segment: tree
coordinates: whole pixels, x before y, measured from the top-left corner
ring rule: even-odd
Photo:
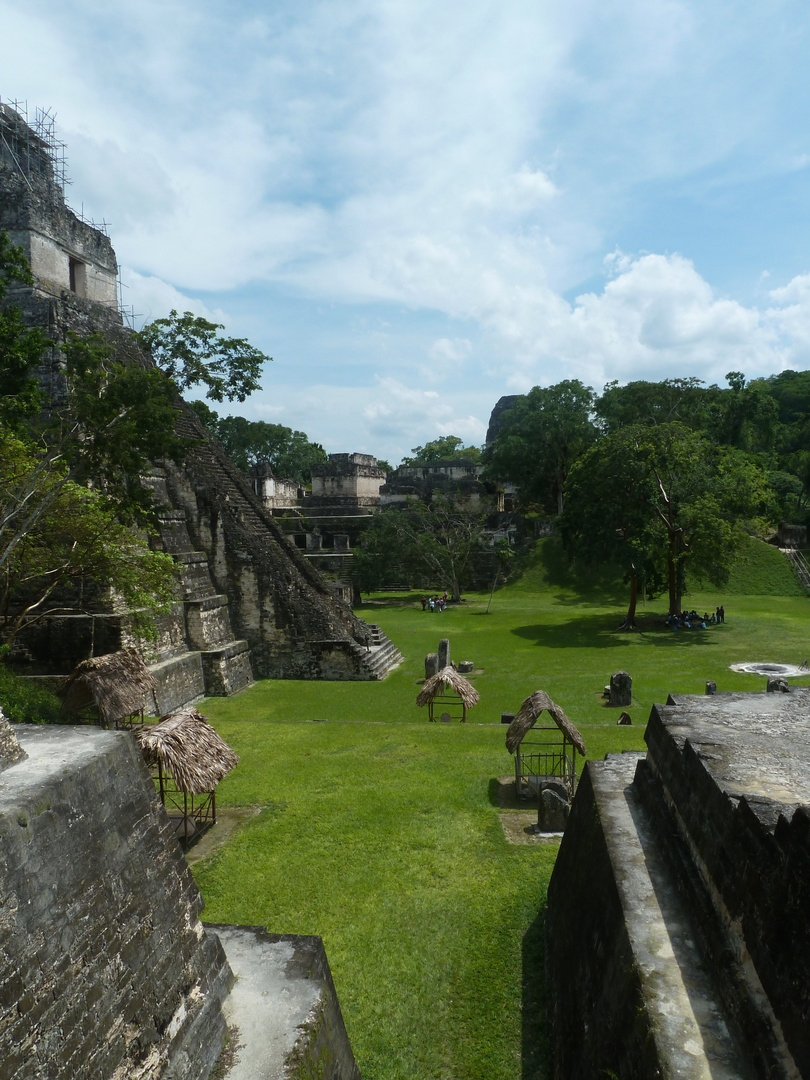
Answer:
[[[428,505],[419,500],[406,510],[388,510],[374,516],[370,528],[361,535],[361,549],[355,553],[353,568],[362,588],[374,588],[404,576],[447,589],[456,601],[460,600],[461,591],[471,580],[477,557],[489,551],[485,530],[486,515],[482,512],[443,496],[435,496]]]
[[[687,566],[719,586],[727,579],[730,562],[745,533],[745,522],[762,511],[770,496],[763,472],[738,450],[713,445],[704,437],[677,422],[655,426],[634,425],[601,438],[573,467],[566,488],[566,506],[559,523],[563,542],[570,555],[588,559],[612,557],[635,570],[631,577],[665,568],[671,615],[680,611]],[[634,615],[632,596],[628,624]]]
[[[519,397],[513,406],[503,414],[499,430],[493,442],[484,452],[485,477],[515,484],[523,503],[537,503],[548,512],[562,512],[565,483],[573,463],[594,441],[597,433],[591,418],[594,402],[594,391],[577,380],[566,380],[548,388],[535,387],[527,394]]]
[[[175,581],[174,564],[170,556],[150,550],[144,539],[117,519],[116,507],[99,492],[72,481],[66,464],[49,459],[14,435],[0,428],[0,642],[9,643],[24,627],[75,605],[64,603],[65,590],[89,579],[105,583],[119,604],[132,612],[133,627],[148,637],[154,614],[167,608],[174,598]]]
[[[67,399],[49,415],[47,425],[38,431],[38,441],[52,462],[63,461],[68,467],[71,480],[100,488],[123,521],[138,520],[144,525],[153,518],[154,504],[150,490],[142,484],[142,476],[149,462],[166,458],[180,462],[194,442],[176,437],[174,426],[180,399],[175,383],[159,369],[136,362],[97,334],[83,340],[72,335],[64,347]]]
[[[616,381],[606,383],[602,395],[596,400],[594,410],[599,428],[604,433],[611,433],[632,425],[640,424],[654,426],[678,421],[691,429],[707,431],[710,426],[710,409],[718,390],[717,386],[706,388],[698,378],[676,378],[653,382],[638,379],[622,386]]]
[[[464,446],[461,439],[452,435],[440,437],[425,444],[411,449],[411,456],[403,457],[401,464],[405,466],[412,466],[427,462],[455,460],[463,460],[477,462],[481,461],[481,449],[473,446]]]
[[[64,374],[68,397],[58,408],[50,407],[39,387],[35,372],[54,343],[38,330],[26,327],[19,307],[9,304],[0,311],[0,637],[10,640],[25,625],[65,607],[56,598],[68,585],[88,576],[109,583],[121,599],[136,608],[135,621],[142,631],[151,614],[166,607],[172,598],[173,564],[170,558],[150,551],[145,543],[128,525],[136,519],[145,520],[152,503],[139,478],[148,460],[165,455],[179,459],[190,444],[173,436],[173,425],[179,399],[176,386],[158,369],[119,357],[116,349],[96,337],[82,341],[73,337],[64,348]],[[12,283],[29,284],[33,281],[21,250],[0,233],[0,297],[6,297]]]
[[[802,486],[801,491],[797,492],[791,515],[793,520],[808,520],[810,516],[810,371],[798,371],[787,370],[766,380],[769,390],[779,409],[776,442],[778,468],[796,476]]]
[[[218,417],[203,401],[194,401],[191,406],[208,429],[219,438],[232,461],[244,471],[248,471],[254,464],[263,463],[269,464],[277,477],[294,479],[300,483],[309,483],[311,479],[310,469],[313,464],[328,461],[328,456],[322,445],[310,441],[305,433],[279,424],[274,424],[263,421],[251,421],[239,416]]]
[[[259,377],[264,364],[272,360],[244,339],[221,337],[218,332],[225,328],[187,311],[181,316],[173,309],[168,318],[160,318],[145,326],[137,335],[159,368],[168,375],[181,392],[201,384],[207,387],[206,398],[220,402],[225,399],[242,401],[260,386]]]
[[[5,305],[0,310],[0,424],[16,431],[23,431],[42,409],[44,398],[34,372],[51,342],[41,330],[28,327],[23,322],[21,310],[15,305]],[[33,279],[22,249],[12,244],[6,233],[0,231],[0,304],[14,285],[31,285]]]

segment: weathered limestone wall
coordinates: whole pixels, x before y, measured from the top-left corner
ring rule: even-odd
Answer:
[[[357,506],[376,505],[379,501],[380,486],[385,482],[386,472],[377,465],[376,457],[353,453],[349,454],[331,454],[328,463],[317,463],[311,466],[312,488],[311,496],[304,500],[306,504],[315,506],[328,503],[352,503]]]
[[[588,762],[582,775],[550,885],[546,924],[549,982],[549,1020],[553,1043],[553,1075],[556,1080],[575,1080],[610,1076],[639,1078],[660,1076],[661,1062],[654,1039],[649,1037],[650,1020],[645,1008],[641,980],[626,927],[616,865],[610,847],[610,825],[603,818],[607,811],[594,794],[594,778],[599,789],[607,772],[615,771],[609,764]],[[632,780],[636,760],[619,761]]]
[[[726,694],[707,697],[672,696],[667,706],[654,706],[647,726],[648,764],[672,818],[688,845],[689,857],[697,869],[702,889],[709,892],[718,923],[705,918],[699,932],[713,967],[722,973],[727,1007],[745,1038],[748,1056],[766,1071],[781,1054],[780,1039],[770,1031],[776,1021],[802,1076],[810,1075],[810,844],[810,691],[795,691],[789,694]],[[735,979],[734,965],[726,965],[727,950],[746,958],[746,969]],[[763,1017],[759,1004],[764,994],[773,1016]]]
[[[290,1080],[360,1080],[360,1074],[352,1052],[322,940],[317,936],[272,934],[262,927],[216,925],[211,927],[222,941],[237,980],[224,1009],[229,1025],[238,1028],[240,1041],[249,1049],[255,1032],[260,1043],[261,1076]],[[240,1075],[250,1075],[246,1067]]]
[[[16,732],[29,757],[4,771],[0,793],[0,1074],[6,1080],[152,1080],[162,1077],[187,1080],[207,1077],[218,1055],[225,1029],[221,1006],[232,976],[218,938],[205,932],[198,918],[203,904],[130,734],[83,728],[16,727]]]
[[[786,693],[671,697],[667,706],[654,706],[646,733],[647,755],[611,755],[603,762],[587,763],[548,891],[547,954],[555,1080],[620,1076],[701,1076],[791,1078],[810,1075],[810,993],[805,975],[810,967],[810,689]]]
[[[55,180],[53,167],[44,145],[10,107],[0,104],[0,229],[8,233],[12,241],[24,249],[41,291],[58,297],[65,291],[111,307],[117,312],[117,261],[110,240],[104,233],[78,218],[64,203],[62,192]]]

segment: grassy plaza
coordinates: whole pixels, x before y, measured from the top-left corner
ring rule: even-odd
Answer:
[[[509,843],[501,821],[496,779],[513,771],[499,715],[514,711],[533,690],[545,689],[581,730],[590,758],[625,749],[643,749],[643,729],[652,704],[672,693],[701,693],[712,678],[720,690],[764,690],[765,677],[732,673],[728,665],[750,660],[801,664],[810,654],[810,607],[780,552],[752,541],[723,591],[693,591],[683,602],[701,612],[725,604],[726,623],[705,630],[673,633],[665,628],[666,597],[640,602],[635,633],[617,630],[626,606],[626,588],[610,574],[576,578],[568,569],[556,540],[546,540],[495,596],[473,593],[440,615],[422,611],[418,594],[373,596],[357,614],[379,624],[405,655],[405,662],[382,683],[264,681],[233,699],[209,699],[200,707],[240,756],[240,765],[218,788],[219,806],[257,808],[225,845],[193,865],[210,921],[266,925],[272,932],[322,935],[353,1047],[365,1080],[524,1080],[544,1075],[542,910],[556,851],[556,842]],[[452,659],[475,661],[473,682],[482,697],[465,725],[432,724],[414,702],[424,676],[424,657],[449,637]],[[605,707],[601,692],[612,671],[624,669],[633,676],[632,727],[616,727],[617,710]],[[791,683],[810,685],[810,675]]]

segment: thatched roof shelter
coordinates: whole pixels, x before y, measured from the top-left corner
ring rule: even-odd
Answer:
[[[466,710],[477,704],[481,697],[471,683],[451,666],[445,666],[425,682],[416,699],[417,707],[428,705],[429,718],[431,722],[435,721],[434,709],[437,704],[444,707],[441,717],[442,721],[450,721],[455,713],[463,724],[466,720]]]
[[[556,705],[544,691],[538,690],[525,700],[509,726],[506,736],[506,747],[511,754],[515,753],[526,735],[535,724],[543,711],[547,711],[567,740],[572,743],[582,756],[586,756],[586,748],[581,735],[560,706]]]
[[[141,716],[150,696],[157,688],[156,681],[135,649],[129,648],[118,652],[91,658],[79,663],[58,689],[57,694],[62,700],[61,711],[62,715],[77,715],[89,709],[97,709],[101,722],[108,726],[137,715]]]
[[[506,745],[509,752],[514,755],[516,792],[520,799],[535,795],[539,801],[543,788],[563,783],[571,799],[576,788],[577,765],[576,754],[586,755],[585,745],[580,734],[560,706],[556,705],[544,691],[537,691],[524,701],[507,730]],[[550,715],[551,723],[537,724],[544,711]]]
[[[238,757],[201,714],[191,706],[162,718],[158,724],[139,730],[137,737],[147,764],[171,775],[180,791],[195,795],[212,792],[217,785],[238,763]]]
[[[468,680],[457,672],[452,666],[446,666],[425,682],[416,699],[417,706],[421,707],[432,702],[439,696],[451,693],[458,695],[464,703],[465,707],[470,708],[477,704],[480,699],[480,695]]]

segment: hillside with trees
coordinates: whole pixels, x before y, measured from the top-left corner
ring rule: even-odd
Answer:
[[[667,591],[671,613],[679,610],[689,574],[720,586],[745,535],[771,535],[780,521],[806,527],[810,521],[810,372],[789,371],[749,382],[739,371],[727,374],[727,387],[707,386],[695,378],[607,384],[601,395],[573,379],[517,397],[499,418],[495,434],[484,451],[485,477],[514,488],[521,512],[555,515],[569,557],[588,564],[611,561],[623,567],[630,590],[628,624],[632,625],[637,584]]]

